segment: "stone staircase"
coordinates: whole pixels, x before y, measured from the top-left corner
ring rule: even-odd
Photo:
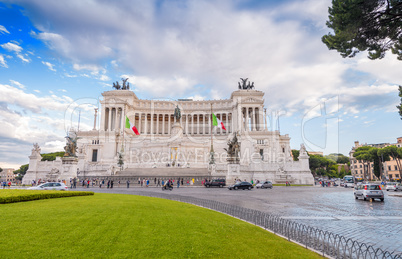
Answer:
[[[121,171],[116,172],[115,177],[135,177],[164,178],[175,177],[173,178],[180,177],[210,177],[210,175],[207,168],[189,168],[169,167],[164,168],[128,168]]]

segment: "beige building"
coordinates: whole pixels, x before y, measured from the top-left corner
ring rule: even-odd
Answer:
[[[283,182],[287,181],[298,184],[314,184],[304,146],[301,147],[299,161],[293,161],[290,146],[290,137],[268,129],[264,105],[264,92],[249,88],[240,88],[229,95],[229,99],[194,101],[189,99],[167,100],[149,100],[139,99],[133,91],[126,89],[113,90],[102,93],[103,98],[100,110],[100,129],[96,128],[97,111],[95,111],[94,130],[71,132],[78,137],[76,159],[61,158],[51,162],[40,161],[40,147],[35,145],[30,158],[29,168],[23,182],[28,183],[35,179],[66,179],[71,177],[88,178],[112,178],[123,181],[147,177],[152,178],[184,177],[194,179],[201,182],[202,178],[223,177],[231,181],[235,178],[249,181],[254,180],[270,180],[274,182]],[[239,145],[239,166],[229,164],[227,157],[228,142],[232,141],[236,135]],[[211,113],[215,114],[218,119],[224,123],[225,130],[212,125]],[[138,131],[139,135],[135,134],[133,130],[126,128],[126,117]],[[213,144],[214,160],[211,163],[211,148]],[[181,116],[173,116],[179,110]]]
[[[14,183],[15,181],[15,174],[13,173],[15,170],[16,169],[8,168],[3,168],[3,170],[4,171],[0,172],[0,180],[2,181],[6,180],[5,181],[9,182],[9,181]]]
[[[353,176],[358,177],[364,179],[364,169],[366,165],[363,164],[363,162],[358,160],[353,157],[354,152],[358,147],[367,146],[375,147],[380,148],[393,145],[398,147],[402,147],[402,137],[397,138],[397,143],[391,143],[369,144],[360,144],[359,141],[355,141],[355,145],[350,152],[349,155],[351,163],[351,171]],[[401,176],[399,171],[397,165],[396,161],[391,158],[391,161],[383,161],[383,172],[385,179],[383,180],[401,180]],[[374,174],[373,163],[370,163],[370,169],[367,173],[366,180],[382,180],[377,178]]]

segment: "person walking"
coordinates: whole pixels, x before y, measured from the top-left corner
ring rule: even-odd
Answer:
[[[110,188],[113,188],[113,180],[111,180],[110,184]]]
[[[130,181],[128,180],[126,181],[127,187],[128,189],[129,187]]]
[[[177,188],[181,187],[180,186],[180,182],[181,181],[177,180]]]
[[[159,184],[161,184],[160,179],[161,178],[158,178],[157,183],[157,187],[158,187],[162,186]]]
[[[108,180],[107,184],[107,188],[110,188],[110,180]]]

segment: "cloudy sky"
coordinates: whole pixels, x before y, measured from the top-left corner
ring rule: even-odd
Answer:
[[[402,83],[402,62],[389,52],[383,60],[371,61],[366,58],[367,53],[362,53],[351,59],[344,59],[335,51],[329,51],[321,41],[321,36],[331,31],[325,25],[330,0],[260,1],[255,0],[209,1],[205,0],[149,1],[74,0],[66,1],[41,0],[19,1],[0,0],[0,168],[17,167],[28,162],[33,143],[39,143],[43,153],[63,150],[67,129],[77,126],[80,118],[80,130],[93,129],[93,108],[99,105],[102,92],[111,90],[112,82],[128,77],[132,89],[141,99],[227,99],[236,88],[239,78],[247,77],[254,82],[257,90],[264,91],[270,129],[291,135],[291,148],[299,148],[301,143],[305,143],[308,150],[321,151],[325,154],[336,152],[347,154],[355,140],[365,143],[396,142],[396,138],[401,136],[402,123],[395,107],[399,103],[397,86]]]

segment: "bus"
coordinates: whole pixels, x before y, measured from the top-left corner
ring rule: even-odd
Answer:
[[[355,180],[354,176],[350,175],[346,175],[346,177],[345,175],[343,179],[344,181],[344,187],[346,188],[351,187],[353,188],[355,184]]]

